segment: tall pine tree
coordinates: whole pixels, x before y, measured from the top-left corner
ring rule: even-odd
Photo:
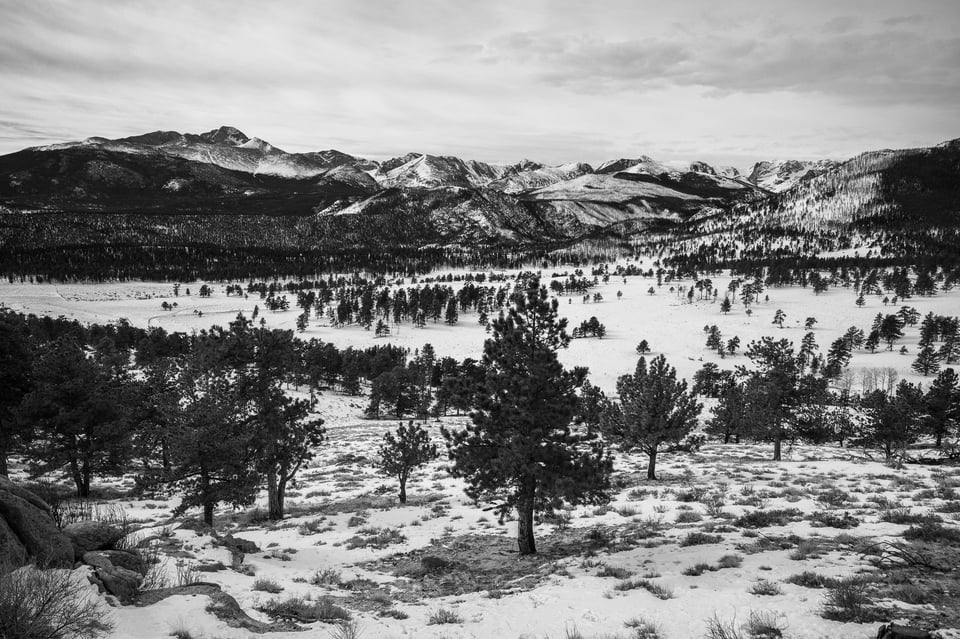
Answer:
[[[570,426],[578,410],[577,388],[583,381],[585,370],[566,371],[558,360],[556,350],[569,344],[565,320],[558,317],[556,300],[551,301],[537,278],[529,278],[513,297],[513,308],[492,322],[492,337],[485,342],[482,364],[484,376],[476,395],[476,409],[471,415],[472,424],[462,431],[444,431],[454,475],[466,479],[468,496],[476,500],[495,504],[501,516],[515,508],[518,518],[518,544],[520,555],[535,554],[534,512],[551,511],[565,502],[572,504],[599,503],[607,500],[612,462],[601,440],[588,429],[576,430]]]
[[[675,369],[667,363],[665,356],[661,355],[652,360],[648,369],[645,358],[640,358],[633,374],[621,376],[616,383],[620,402],[611,404],[604,416],[603,423],[606,434],[623,445],[626,450],[636,448],[648,455],[647,478],[655,481],[657,455],[662,445],[668,442],[678,442],[689,433],[696,424],[702,407],[687,390],[687,380],[677,380]]]

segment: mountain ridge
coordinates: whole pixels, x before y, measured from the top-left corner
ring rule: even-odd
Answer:
[[[158,131],[120,139],[90,138],[81,142],[30,148],[0,157],[0,210],[71,215],[75,222],[112,232],[108,215],[139,214],[132,226],[150,225],[143,216],[200,215],[225,225],[231,216],[294,217],[304,247],[390,246],[532,244],[602,237],[625,239],[653,230],[681,229],[696,221],[709,221],[703,229],[746,224],[759,228],[804,232],[915,218],[953,225],[960,207],[960,141],[953,139],[931,148],[871,151],[846,161],[788,161],[756,163],[749,176],[702,162],[660,162],[646,155],[611,160],[595,166],[582,162],[550,167],[528,159],[512,164],[494,164],[415,152],[380,162],[333,150],[292,154],[226,125],[200,134]],[[0,245],[10,246],[17,238],[12,228],[0,232]]]

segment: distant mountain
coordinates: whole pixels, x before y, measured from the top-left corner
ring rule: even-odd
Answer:
[[[172,223],[148,223],[149,216],[208,216],[215,228],[203,228],[202,238],[237,237],[231,216],[292,217],[283,241],[299,249],[418,247],[437,245],[533,244],[572,241],[589,237],[624,237],[651,229],[670,231],[703,219],[707,230],[746,224],[807,229],[906,220],[959,224],[960,146],[956,140],[931,149],[869,152],[846,162],[760,162],[746,177],[730,167],[714,167],[704,162],[657,161],[647,156],[609,160],[594,168],[582,162],[550,167],[527,159],[515,164],[496,164],[414,152],[379,163],[334,150],[292,154],[229,126],[198,134],[159,131],[115,140],[99,138],[29,149],[0,157],[0,211],[65,214],[66,223],[52,217],[32,235],[40,247],[46,240],[68,244],[79,237],[131,243],[164,238]],[[0,218],[0,246],[12,246],[24,236],[22,222],[6,227]],[[254,231],[245,230],[243,247],[261,241]],[[178,237],[176,241],[197,241],[197,237]],[[193,220],[194,236],[203,223]],[[132,214],[120,223],[116,213]]]
[[[223,126],[202,134],[179,133],[174,131],[158,131],[142,135],[112,140],[101,138],[91,138],[78,142],[39,147],[34,150],[51,152],[78,147],[138,155],[152,155],[161,154],[217,166],[225,169],[253,174],[295,178],[327,177],[363,188],[373,188],[377,184],[363,171],[376,167],[373,163],[333,150],[300,154],[286,152],[259,138],[250,138],[234,127]],[[332,169],[340,169],[335,174],[331,174]]]
[[[818,175],[803,179],[757,209],[761,217],[768,222],[787,227],[806,229],[840,228],[869,225],[893,229],[906,226],[916,228],[931,227],[954,228],[960,226],[960,138],[929,148],[873,151],[861,154]]]
[[[505,176],[491,182],[486,186],[490,188],[513,194],[540,188],[575,178],[593,172],[592,166],[585,163],[573,163],[556,166],[545,166],[525,160],[517,165],[512,166]]]
[[[494,165],[472,160],[463,160],[459,158],[447,156],[436,156],[424,154],[409,154],[400,158],[395,158],[380,165],[371,175],[384,187],[425,187],[429,188],[451,186],[455,186],[467,188],[484,186],[508,173],[511,167],[500,165]]]
[[[747,177],[747,181],[756,186],[771,192],[778,193],[788,190],[799,184],[835,169],[840,164],[832,160],[802,161],[793,160],[784,161],[764,161],[756,163]]]

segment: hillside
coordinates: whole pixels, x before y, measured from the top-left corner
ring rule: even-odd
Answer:
[[[185,261],[197,269],[222,252],[236,259],[252,250],[281,252],[273,259],[305,266],[331,250],[357,253],[447,248],[458,250],[541,249],[591,240],[670,243],[700,256],[696,260],[765,259],[798,251],[806,255],[860,248],[905,257],[935,250],[938,255],[955,256],[960,206],[960,145],[956,140],[933,148],[867,152],[843,163],[758,163],[749,176],[703,163],[659,162],[647,156],[607,161],[594,168],[582,162],[550,167],[528,160],[510,165],[489,164],[455,157],[413,153],[380,163],[333,150],[293,154],[229,126],[198,134],[159,132],[115,140],[99,138],[26,150],[0,157],[0,234],[6,272],[37,268],[39,255],[55,250],[59,253],[57,274],[107,265],[99,247],[112,246],[123,253],[120,262],[134,261],[138,251],[152,254],[148,265]]]

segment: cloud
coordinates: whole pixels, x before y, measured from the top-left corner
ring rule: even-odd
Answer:
[[[857,22],[844,16],[832,21],[835,27],[822,35],[796,34],[765,40],[704,36],[686,41],[659,39],[605,40],[530,33],[512,33],[488,44],[484,60],[500,64],[537,63],[532,73],[540,82],[588,91],[642,90],[666,85],[699,86],[713,93],[786,91],[819,93],[866,102],[934,102],[960,99],[960,36],[931,38],[911,31],[847,32]]]
[[[874,146],[916,145],[955,136],[960,113],[959,14],[954,0],[917,2],[908,16],[898,0],[808,0],[804,4],[701,0],[667,3],[650,0],[605,0],[601,6],[576,0],[363,0],[293,0],[271,4],[261,0],[145,1],[85,0],[81,8],[67,0],[0,0],[0,154],[29,145],[93,136],[120,137],[158,129],[202,131],[229,123],[291,151],[330,148],[377,157],[416,150],[496,161],[515,161],[522,155],[545,161],[599,161],[620,155],[685,153],[706,145],[715,154],[768,156],[780,152],[786,139],[795,154],[807,156],[822,149],[855,151]]]

